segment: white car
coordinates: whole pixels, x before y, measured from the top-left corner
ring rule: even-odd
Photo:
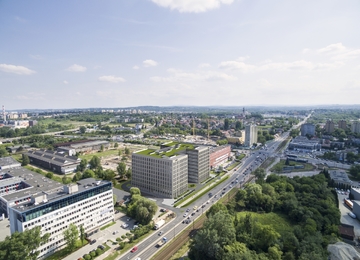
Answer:
[[[189,214],[187,213],[186,213],[182,216],[185,217]]]
[[[125,223],[123,224],[122,225],[123,228],[127,228],[129,225]]]

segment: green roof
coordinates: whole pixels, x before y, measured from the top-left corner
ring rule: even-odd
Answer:
[[[143,150],[138,152],[134,152],[137,154],[148,156],[150,156],[158,158],[162,158],[163,156],[170,157],[178,154],[178,153],[187,149],[194,149],[194,145],[190,144],[182,144],[173,143],[171,144],[174,146],[169,146],[169,148],[172,147],[172,149],[166,152],[167,148],[158,150],[152,149]],[[175,146],[177,144],[178,146],[176,149]]]

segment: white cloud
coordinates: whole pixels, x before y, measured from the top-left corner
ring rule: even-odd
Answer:
[[[188,12],[199,13],[208,11],[214,9],[219,8],[221,4],[225,4],[229,5],[233,3],[235,1],[233,0],[152,0],[152,2],[162,7],[169,8],[172,10],[177,10],[182,13],[183,12]]]
[[[198,68],[205,68],[210,67],[210,64],[208,63],[202,63],[198,65]]]
[[[154,82],[174,82],[195,81],[233,81],[237,80],[237,78],[233,76],[228,74],[215,71],[201,71],[193,73],[184,72],[180,70],[172,69],[168,69],[167,71],[172,74],[171,76],[167,77],[160,77],[158,76],[150,77],[150,80]]]
[[[143,63],[144,67],[148,67],[157,66],[158,63],[156,61],[152,60],[148,59],[150,60],[147,60],[143,61]]]
[[[360,56],[360,49],[351,49],[346,47],[341,43],[337,43],[335,44],[331,44],[325,47],[318,50],[318,53],[323,54],[330,56],[332,60],[345,60],[352,59],[356,58]]]
[[[302,51],[303,54],[305,54],[309,52],[311,50],[307,48],[304,48]]]
[[[134,66],[133,67],[134,70],[138,70],[140,67],[136,65]]]
[[[36,73],[36,72],[27,68],[23,66],[12,65],[6,64],[0,64],[0,70],[9,73],[13,73],[21,75],[30,75]]]
[[[125,82],[125,79],[121,78],[123,77],[118,77],[111,75],[107,76],[102,76],[97,79],[100,81],[115,83]]]
[[[264,79],[261,79],[257,80],[257,82],[260,86],[267,87],[273,86],[273,84],[271,84],[268,80]]]
[[[64,84],[68,84],[68,81],[64,80],[63,82]]]
[[[256,69],[256,66],[244,63],[245,62],[237,61],[225,61],[220,63],[219,68],[224,69],[236,70],[240,70],[240,71],[245,73],[250,72]]]
[[[68,68],[67,69],[68,71],[75,72],[84,72],[88,69],[85,67],[80,65],[74,64],[72,65]]]
[[[325,47],[318,50],[319,53],[325,53],[340,52],[345,50],[347,48],[341,43],[337,43],[335,44],[331,44]]]

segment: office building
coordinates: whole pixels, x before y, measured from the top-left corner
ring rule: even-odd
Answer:
[[[334,129],[335,125],[333,121],[331,120],[327,120],[327,121],[324,128],[326,130],[324,131],[330,134],[334,132]]]
[[[255,143],[257,143],[258,134],[257,133],[257,126],[253,125],[247,125],[245,128],[245,140],[244,145],[248,147],[254,146],[252,145]]]
[[[187,186],[189,182],[194,183],[199,183],[204,181],[209,178],[210,166],[210,148],[205,146],[195,146],[191,144],[180,144],[171,143],[162,145],[159,150],[149,149],[139,151],[132,153],[132,186],[138,187],[143,192],[156,196],[168,198],[175,198],[187,191]]]
[[[315,136],[315,125],[310,123],[306,123],[301,125],[301,136],[307,136],[305,135]]]
[[[338,123],[338,128],[345,130],[347,130],[347,124],[346,120],[339,120]]]
[[[188,156],[188,182],[191,183],[200,183],[204,181],[209,178],[210,168],[210,148],[206,146],[197,146],[192,149],[188,149],[187,148],[186,153]]]
[[[310,140],[306,137],[300,136],[296,136],[298,137],[293,138],[289,144],[288,147],[289,150],[296,150],[310,152],[317,151],[321,151],[321,140],[319,139],[310,139]]]
[[[229,145],[223,145],[225,146],[212,147],[210,150],[210,167],[211,169],[215,168],[220,165],[228,161],[231,154],[231,146]]]
[[[167,198],[176,198],[186,192],[188,187],[188,154],[177,154],[178,149],[164,148],[159,150],[148,149],[135,152],[132,155],[132,176],[131,185],[140,189],[142,193]]]
[[[98,181],[92,178],[80,180],[77,184],[65,185],[61,188],[57,187],[54,189],[28,195],[28,199],[17,203],[9,208],[10,230],[12,235],[15,232],[22,232],[26,229],[30,229],[41,226],[41,234],[49,233],[50,237],[47,243],[41,245],[38,249],[40,252],[39,258],[45,258],[57,250],[66,246],[66,242],[64,239],[63,233],[69,226],[72,223],[78,227],[83,226],[86,233],[91,233],[103,225],[114,220],[113,194],[111,182],[105,181]]]

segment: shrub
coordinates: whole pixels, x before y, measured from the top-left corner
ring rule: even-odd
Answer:
[[[119,248],[122,249],[125,247],[125,242],[120,242],[119,244]]]
[[[122,240],[119,236],[118,238],[117,236],[116,241],[120,242]]]
[[[96,251],[95,251],[97,256],[101,255],[103,252],[100,248],[97,248]]]

